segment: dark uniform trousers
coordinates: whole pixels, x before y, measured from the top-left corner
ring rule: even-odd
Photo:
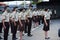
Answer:
[[[29,22],[27,20],[25,23],[25,33],[28,33],[29,36],[31,33],[32,22],[32,18],[28,18]]]
[[[2,23],[0,23],[0,33],[3,33],[2,32]],[[0,35],[1,35],[2,34],[0,34]]]
[[[11,20],[10,20],[11,32],[12,33],[14,32],[12,31],[13,29]]]
[[[27,20],[25,20],[25,24],[24,31],[26,34],[28,32],[27,28],[28,24]]]
[[[2,33],[2,23],[0,23],[0,33]]]
[[[5,22],[6,29],[4,29],[4,40],[8,40],[8,36],[9,30],[9,22]]]
[[[38,14],[38,20],[40,26],[40,22],[41,18]]]
[[[12,34],[12,38],[16,38],[17,28],[18,24],[17,26],[18,22],[16,22],[16,26],[15,27],[13,22],[11,22],[11,28]]]
[[[32,18],[27,18],[29,19],[28,26],[28,35],[32,34],[31,33],[32,23]]]

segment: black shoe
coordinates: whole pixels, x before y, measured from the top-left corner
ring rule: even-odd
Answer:
[[[1,40],[3,38],[1,37],[0,37]]]
[[[14,37],[12,40],[16,40]]]
[[[24,36],[24,34],[21,35]]]
[[[32,27],[35,28],[37,27]]]
[[[32,37],[31,33],[30,35],[27,36]]]
[[[24,33],[29,33],[26,31],[24,31]]]
[[[50,39],[50,37],[46,38],[44,39]]]
[[[19,38],[13,37],[12,40],[15,40]]]
[[[16,36],[15,39],[18,39]]]
[[[19,38],[17,38],[12,38],[12,40],[15,40]]]

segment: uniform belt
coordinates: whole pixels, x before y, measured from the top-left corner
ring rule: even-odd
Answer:
[[[31,19],[31,17],[28,17],[28,19]]]
[[[6,23],[8,23],[7,21]]]
[[[10,22],[6,22],[4,23],[8,23]]]
[[[26,20],[22,20],[20,21],[24,21]]]
[[[19,21],[14,21],[17,22]]]
[[[35,15],[34,17],[36,17]]]

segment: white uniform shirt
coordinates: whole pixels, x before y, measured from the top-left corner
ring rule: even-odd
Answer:
[[[49,11],[49,14],[52,14],[52,11]]]
[[[27,12],[28,17],[32,18],[33,14],[32,16],[33,13],[32,10],[29,9]]]
[[[2,19],[5,19],[5,22],[9,22],[9,16],[10,18],[9,14],[11,13],[4,12],[2,15]]]
[[[14,12],[11,13],[10,18],[16,20],[14,21],[18,21],[18,15],[19,13],[14,11]]]
[[[26,12],[20,12],[18,16],[21,20],[25,20],[26,18]]]
[[[46,19],[50,19],[50,14],[47,10],[47,12],[45,12],[45,17]]]
[[[37,9],[36,13],[37,11],[37,15],[39,15],[39,11]]]
[[[20,13],[16,12],[15,15],[15,21],[18,21],[18,14]]]
[[[38,11],[38,15],[42,15],[43,12],[40,10]]]
[[[12,12],[10,15],[10,19],[13,20],[11,19],[15,19],[15,12]]]
[[[41,16],[44,16],[45,12],[43,9],[41,12]]]
[[[0,14],[0,24],[2,21],[2,14]]]
[[[35,16],[39,15],[37,13],[37,11],[33,11],[33,15]]]

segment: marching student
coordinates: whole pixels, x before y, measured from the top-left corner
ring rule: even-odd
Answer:
[[[37,9],[37,16],[38,22],[37,20],[38,24],[39,26],[40,24],[40,18],[39,13],[39,9]]]
[[[37,16],[36,17],[37,21],[36,19],[36,24],[38,27],[39,23],[39,17],[38,12],[39,14],[38,9],[36,9]]]
[[[23,8],[19,14],[18,17],[19,24],[20,34],[20,40],[23,40],[22,37],[23,32],[25,27],[25,23],[26,17],[25,9]]]
[[[15,24],[16,22],[15,31],[15,37],[16,39],[16,35],[18,26],[18,16],[19,12],[17,12],[17,8],[14,10],[16,11],[15,14]]]
[[[27,19],[27,15],[26,16],[25,24],[24,33],[27,34],[28,32],[28,26],[27,28],[28,24]],[[26,15],[27,13],[27,8],[25,12],[26,12]]]
[[[50,31],[50,26],[49,28],[50,24],[50,12],[49,14],[48,9],[45,9],[44,16],[44,25],[43,29],[45,32],[45,39],[49,39],[48,34],[49,29]]]
[[[2,36],[2,25],[3,27],[2,22],[2,13],[0,13],[0,39],[2,39],[1,34]],[[2,12],[1,9],[0,12]]]
[[[40,26],[40,22],[42,18],[41,16],[42,12],[41,9],[38,9],[38,18],[39,24]]]
[[[37,23],[38,19],[36,18],[38,14],[37,11],[36,7],[35,10],[34,9],[32,16],[33,14],[33,16],[34,28],[37,27]]]
[[[33,11],[32,13],[32,7],[30,6],[27,12],[27,21],[28,25],[27,23],[28,30],[28,34],[27,34],[30,38],[32,35],[31,34],[32,22],[32,15]]]
[[[17,19],[18,21],[17,17],[16,6],[15,8],[14,6],[13,11],[10,15],[10,21],[12,33],[12,40],[18,39],[16,38],[17,28]]]
[[[4,30],[4,40],[8,40],[8,36],[9,30],[9,14],[10,14],[7,9],[7,7],[5,7],[5,9],[3,10],[5,10],[3,14],[2,15],[2,19]]]

